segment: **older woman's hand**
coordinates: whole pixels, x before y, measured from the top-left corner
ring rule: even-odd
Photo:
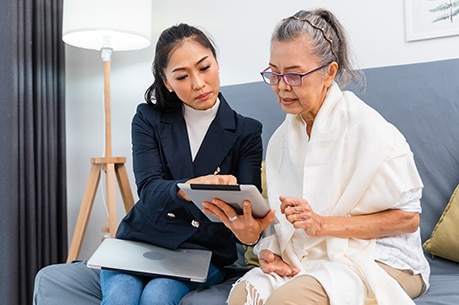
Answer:
[[[281,257],[275,254],[268,249],[264,249],[260,251],[258,256],[260,265],[260,267],[264,273],[269,273],[274,272],[280,276],[292,276],[297,275],[299,271],[297,268],[291,267],[283,261]]]
[[[257,242],[262,231],[266,229],[274,220],[275,211],[271,210],[262,218],[254,218],[252,215],[252,211],[250,201],[245,200],[243,206],[243,214],[239,216],[236,212],[230,205],[223,201],[216,198],[211,202],[203,201],[204,212],[216,217],[222,221],[226,227],[230,229],[241,242],[245,244],[253,244]]]
[[[306,233],[310,236],[320,236],[322,231],[322,224],[323,220],[321,216],[315,213],[312,209],[307,200],[300,198],[296,198],[280,196],[279,198],[281,202],[281,211],[289,222],[292,223],[295,228],[303,228]]]

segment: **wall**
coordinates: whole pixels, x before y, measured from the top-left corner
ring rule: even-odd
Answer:
[[[259,73],[268,63],[270,34],[277,21],[292,14],[301,9],[320,7],[328,8],[336,14],[347,30],[360,68],[374,68],[457,58],[459,54],[459,36],[455,36],[410,42],[405,39],[404,2],[396,0],[382,1],[351,0],[345,1],[320,0],[308,1],[306,6],[303,0],[276,1],[272,0],[227,1],[198,0],[194,1],[173,0],[165,2],[156,1],[153,5],[153,40],[155,41],[163,29],[173,24],[185,22],[201,27],[211,34],[218,46],[222,86],[259,82]],[[69,239],[70,243],[89,171],[91,157],[98,157],[104,155],[103,77],[100,53],[66,46],[67,146],[68,176],[68,207]],[[131,165],[130,122],[136,106],[142,100],[145,89],[152,81],[150,69],[154,49],[153,45],[145,50],[113,53],[111,78],[113,155],[127,157],[127,167],[134,194],[135,188]],[[100,230],[105,224],[104,207],[104,175],[102,179],[84,241],[80,258],[88,258],[97,246],[103,236]],[[122,203],[118,197],[119,213],[122,218]]]

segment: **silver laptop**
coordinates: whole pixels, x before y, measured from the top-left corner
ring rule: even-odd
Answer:
[[[171,250],[150,244],[134,241],[125,240],[113,238],[106,238],[97,249],[88,261],[87,266],[91,268],[123,271],[136,274],[167,277],[196,282],[206,282],[212,252],[207,250],[189,249],[183,249]]]

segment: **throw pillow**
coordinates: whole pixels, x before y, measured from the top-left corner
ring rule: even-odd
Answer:
[[[245,250],[244,254],[244,258],[246,266],[249,267],[259,267],[259,264],[258,257],[254,254],[253,249],[254,246],[243,246]]]
[[[450,199],[434,229],[431,236],[423,245],[424,249],[433,255],[457,262],[459,262],[459,240],[457,236],[457,233],[459,229],[459,184],[454,191]]]

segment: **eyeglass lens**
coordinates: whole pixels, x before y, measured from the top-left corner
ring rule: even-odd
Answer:
[[[283,74],[279,74],[274,72],[269,71],[265,71],[270,68],[269,67],[262,72],[261,72],[264,82],[270,85],[277,85],[280,81],[281,76],[284,80],[284,82],[290,86],[298,86],[302,85],[302,79],[306,76],[325,67],[331,63],[331,62],[328,63],[324,65],[323,65],[304,73],[288,72]]]
[[[282,75],[273,72],[265,71],[267,72],[263,72],[263,77],[266,83],[273,85],[277,85],[280,81],[281,76],[287,84],[291,86],[296,86],[301,85],[302,81],[302,75],[298,74],[290,73],[286,73]]]

